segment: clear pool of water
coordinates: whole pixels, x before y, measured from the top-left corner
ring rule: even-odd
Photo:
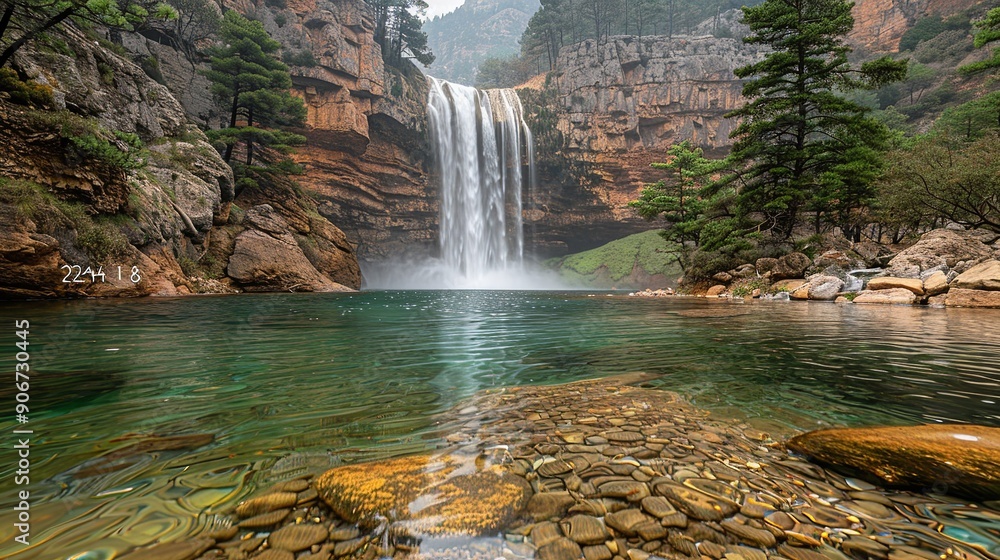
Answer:
[[[752,420],[781,433],[834,425],[903,424],[950,421],[1000,426],[1000,310],[937,309],[786,302],[733,302],[680,298],[633,298],[605,293],[420,291],[343,294],[292,294],[162,299],[2,303],[5,318],[31,320],[32,379],[31,386],[31,549],[12,543],[14,526],[0,524],[0,557],[106,559],[135,546],[195,534],[219,522],[219,516],[259,486],[297,472],[319,471],[336,465],[423,451],[441,446],[447,433],[441,414],[478,390],[521,384],[554,383],[639,371],[661,375],[654,383],[722,416]],[[2,503],[14,502],[14,455],[9,445],[0,469]],[[6,413],[0,427],[7,434],[18,427]],[[4,386],[0,396],[13,407],[12,387]],[[14,328],[4,335],[13,349]],[[2,357],[11,368],[14,351]]]

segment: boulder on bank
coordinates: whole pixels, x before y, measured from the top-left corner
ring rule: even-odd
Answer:
[[[924,296],[924,284],[919,278],[900,278],[887,276],[885,277],[876,277],[871,279],[867,285],[867,289],[876,291],[901,288],[909,291],[918,296]]]
[[[933,296],[942,294],[948,291],[949,287],[947,276],[943,271],[938,270],[926,276],[923,280],[923,291],[926,296]]]
[[[288,291],[321,292],[354,291],[350,288],[335,282],[318,271],[309,260],[290,231],[289,223],[268,204],[261,204],[248,210],[244,219],[248,227],[236,238],[234,251],[227,268],[227,274],[236,281],[247,291]]]
[[[880,290],[864,290],[858,293],[852,302],[866,304],[914,304],[917,300],[917,296],[910,290],[903,288],[892,288]]]
[[[958,276],[951,282],[951,287],[973,290],[1000,290],[1000,261],[991,259],[974,266]]]
[[[945,301],[945,305],[949,307],[968,307],[991,308],[1000,308],[1000,291],[990,290],[979,290],[959,288],[953,288],[948,291]]]
[[[774,280],[802,278],[806,270],[812,263],[811,259],[803,253],[795,252],[783,256],[774,263],[770,271],[770,279]],[[769,262],[766,264],[773,264]]]
[[[1000,428],[957,424],[953,425],[926,425],[906,427],[889,427],[819,430],[797,436],[788,441],[787,448],[824,463],[851,468],[867,474],[886,486],[918,489],[964,497],[980,501],[1000,499]]]
[[[726,291],[726,286],[719,284],[721,285],[714,285],[709,288],[706,292],[706,297],[717,297],[723,295]]]
[[[886,272],[888,276],[903,278],[919,278],[922,272],[943,265],[949,268],[956,268],[962,263],[976,262],[993,257],[993,250],[981,241],[980,235],[973,231],[966,231],[941,228],[924,234],[916,244],[900,252],[890,261]]]
[[[793,292],[808,282],[803,279],[784,279],[786,280],[781,280],[772,284],[771,288],[775,291],[782,291]]]
[[[806,299],[820,301],[833,301],[844,287],[844,282],[840,279],[834,276],[822,275],[818,275],[811,278],[803,284],[793,289],[790,295],[793,299]]]

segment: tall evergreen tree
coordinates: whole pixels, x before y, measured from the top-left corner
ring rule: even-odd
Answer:
[[[259,21],[250,20],[231,9],[225,13],[221,27],[222,45],[211,50],[210,68],[205,74],[212,82],[212,90],[216,97],[227,109],[229,120],[228,126],[219,130],[209,131],[209,138],[223,146],[222,151],[225,160],[230,163],[236,146],[241,143],[245,149],[244,164],[249,167],[255,163],[258,152],[255,148],[267,148],[279,152],[286,152],[289,146],[305,141],[301,136],[283,131],[277,127],[303,125],[306,113],[302,100],[288,93],[292,85],[288,67],[275,56],[281,45],[270,37]]]
[[[852,69],[846,57],[850,50],[842,39],[853,28],[852,3],[846,0],[768,0],[757,6],[744,8],[744,21],[752,30],[745,43],[768,45],[773,51],[762,60],[735,70],[738,77],[748,79],[742,90],[749,103],[727,116],[743,119],[732,135],[736,139],[730,159],[735,172],[725,180],[738,182],[738,214],[752,229],[769,232],[784,239],[790,236],[802,210],[815,210],[818,229],[821,219],[838,222],[851,237],[860,234],[849,217],[872,196],[871,183],[880,168],[880,152],[889,135],[883,125],[869,116],[865,107],[844,98],[842,93],[861,88],[873,88],[904,78],[907,62],[883,58],[864,64],[859,71]]]
[[[425,0],[365,0],[373,9],[375,20],[374,38],[381,46],[383,60],[388,64],[397,66],[406,58],[413,58],[427,67],[435,58],[427,44],[427,37],[419,17],[424,14],[428,6]]]

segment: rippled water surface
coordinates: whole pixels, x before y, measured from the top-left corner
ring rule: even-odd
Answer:
[[[440,446],[448,431],[439,414],[480,389],[521,384],[552,383],[638,371],[662,374],[655,383],[723,416],[747,418],[780,432],[824,426],[955,421],[1000,426],[1000,311],[863,306],[789,302],[734,303],[708,300],[630,298],[605,294],[459,291],[255,296],[2,304],[5,317],[32,321],[31,443],[32,549],[11,548],[12,524],[0,524],[0,557],[100,559],[158,539],[173,539],[205,529],[255,487],[298,472],[317,471],[339,464],[421,451]],[[0,501],[13,504],[14,453],[5,445]],[[8,435],[15,427],[6,413],[0,428]],[[12,407],[11,387],[4,385],[0,397]],[[4,336],[13,348],[12,327]]]

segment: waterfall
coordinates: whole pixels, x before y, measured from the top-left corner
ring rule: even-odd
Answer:
[[[524,258],[524,243],[522,209],[522,192],[534,179],[534,151],[531,133],[524,119],[522,106],[516,93],[511,89],[480,90],[429,77],[428,117],[430,136],[440,181],[440,251],[447,283],[453,287],[486,287],[498,278],[520,271]]]

